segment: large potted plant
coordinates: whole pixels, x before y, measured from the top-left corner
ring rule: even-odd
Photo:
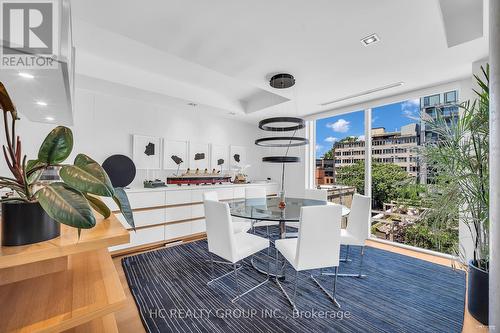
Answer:
[[[452,219],[458,219],[467,226],[470,231],[473,244],[473,258],[467,263],[468,269],[468,308],[471,315],[483,324],[488,324],[488,282],[489,260],[489,131],[489,67],[482,68],[482,77],[474,76],[479,89],[474,91],[476,99],[465,103],[460,106],[461,116],[453,120],[439,112],[437,118],[433,119],[422,113],[422,119],[426,128],[436,134],[437,140],[425,146],[422,151],[428,167],[434,176],[431,193],[435,208],[428,211],[428,217],[437,223],[442,223]],[[460,257],[464,258],[462,249],[457,249]]]
[[[7,188],[13,191],[13,195],[4,197],[0,200],[2,207],[2,245],[8,246],[29,244],[47,240],[60,235],[60,223],[77,228],[79,235],[81,230],[95,227],[96,221],[93,210],[108,218],[112,212],[98,196],[112,197],[120,209],[128,223],[134,228],[132,212],[125,191],[121,188],[113,188],[108,175],[98,163],[86,155],[78,154],[72,164],[63,164],[73,150],[73,135],[69,128],[62,126],[55,127],[47,136],[39,148],[37,159],[27,160],[27,155],[22,156],[20,136],[16,136],[16,122],[19,118],[15,107],[4,85],[0,81],[0,105],[3,115],[6,143],[3,147],[3,152],[6,163],[14,177],[0,177],[0,188]],[[38,180],[46,168],[60,167],[59,175],[62,181],[47,184]]]

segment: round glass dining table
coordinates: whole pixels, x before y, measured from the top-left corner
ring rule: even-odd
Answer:
[[[259,221],[273,221],[279,224],[279,238],[293,237],[297,237],[298,233],[296,232],[291,233],[286,231],[286,224],[289,222],[300,222],[300,211],[301,207],[310,206],[319,206],[333,204],[325,201],[300,198],[285,198],[285,209],[279,207],[280,197],[268,197],[266,198],[262,198],[235,200],[229,203],[230,209],[230,215],[236,217]],[[266,268],[262,263],[255,262],[253,256],[250,263],[257,271],[284,279],[284,275],[276,272],[282,272],[282,268],[276,269],[273,267],[275,262],[268,249],[267,257],[269,261]],[[346,216],[350,213],[350,209],[342,205],[342,216]]]
[[[285,198],[285,209],[279,207],[280,197],[269,197],[265,198],[260,198],[236,200],[229,203],[231,216],[253,220],[262,221],[274,221],[279,223],[279,234],[280,238],[286,238],[286,222],[299,222],[300,218],[300,211],[301,207],[312,206],[318,206],[332,204],[328,202],[319,200],[300,198]],[[347,207],[342,205],[342,217],[347,215],[351,212]]]

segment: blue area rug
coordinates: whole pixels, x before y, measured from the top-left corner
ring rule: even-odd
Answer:
[[[306,273],[301,274],[297,293],[298,313],[293,311],[276,284],[272,280],[265,285],[246,295],[235,303],[230,302],[235,295],[232,274],[207,287],[206,283],[210,278],[210,265],[207,261],[207,241],[200,241],[192,243],[158,250],[124,258],[122,263],[132,293],[138,306],[145,329],[149,332],[236,332],[240,333],[273,332],[461,332],[464,311],[465,273],[443,266],[370,247],[366,247],[363,273],[368,274],[366,278],[338,278],[337,297],[342,309],[337,309],[316,285],[310,279]],[[264,280],[265,276],[257,272],[246,262],[240,278],[243,291]],[[339,272],[357,272],[359,253],[358,249],[351,247],[350,256],[354,261],[341,264]],[[319,279],[330,291],[333,279],[326,276]],[[223,275],[229,267],[216,265],[215,276]],[[291,294],[291,279],[287,279],[283,284]],[[285,274],[291,278],[295,272],[289,267]]]

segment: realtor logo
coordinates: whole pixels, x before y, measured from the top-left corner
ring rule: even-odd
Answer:
[[[54,16],[54,4],[52,0],[26,2],[22,1],[8,0],[0,0],[1,8],[1,21],[2,51],[1,68],[52,68],[57,67],[57,63],[54,59],[55,44],[57,41],[55,37],[57,28],[54,24],[57,20]]]

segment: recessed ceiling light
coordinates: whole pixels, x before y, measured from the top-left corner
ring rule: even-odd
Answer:
[[[54,118],[50,116],[46,116],[45,119],[45,120],[50,121],[54,121]]]
[[[361,39],[361,43],[365,46],[368,46],[372,44],[376,43],[380,41],[380,39],[377,34],[374,33]]]
[[[42,101],[37,101],[36,104],[40,106],[47,106],[48,104],[46,102]]]
[[[35,78],[34,77],[33,75],[25,72],[19,72],[18,75],[24,78],[31,79]]]

